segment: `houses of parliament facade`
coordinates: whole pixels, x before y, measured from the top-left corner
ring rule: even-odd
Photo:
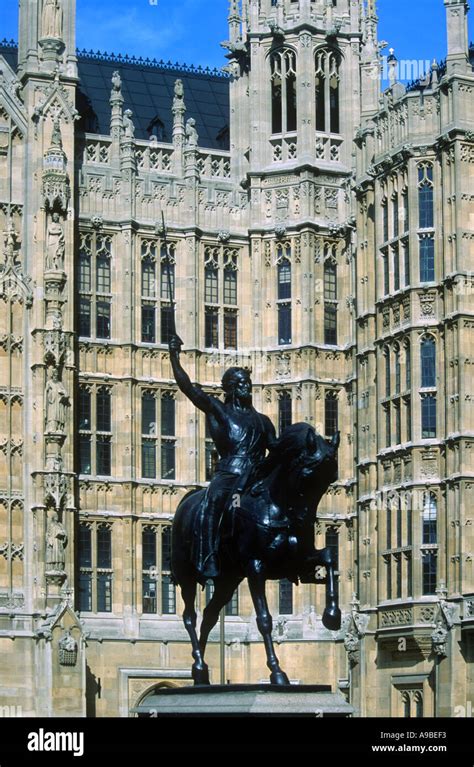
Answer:
[[[388,56],[388,88],[380,90],[382,51],[375,0],[230,0],[225,72],[76,50],[74,0],[21,0],[18,42],[0,45],[0,481],[0,707],[27,716],[134,716],[157,687],[191,685],[190,643],[181,621],[182,600],[170,577],[170,526],[179,501],[193,488],[206,486],[217,458],[202,416],[176,388],[169,360],[170,296],[176,303],[177,330],[184,342],[182,361],[192,380],[219,397],[222,372],[235,364],[252,370],[254,406],[269,416],[279,432],[292,422],[306,421],[327,437],[340,429],[339,476],[319,506],[314,543],[337,552],[342,628],[332,633],[323,627],[324,585],[275,582],[268,589],[278,655],[293,684],[327,684],[342,691],[359,717],[456,716],[474,699],[474,307],[474,63],[467,32],[468,0],[446,0],[447,57],[407,87],[399,81],[396,54]],[[224,643],[215,629],[208,652],[212,681],[219,683],[222,651],[225,683],[262,682],[266,656],[245,582],[226,607]],[[197,597],[200,614],[211,594],[209,584]]]

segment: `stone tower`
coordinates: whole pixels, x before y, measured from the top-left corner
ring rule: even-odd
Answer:
[[[9,185],[3,215],[5,235],[4,266],[1,275],[0,305],[8,332],[2,347],[7,381],[3,381],[2,400],[8,427],[6,454],[10,486],[0,508],[7,539],[7,572],[2,575],[2,593],[11,605],[10,622],[22,630],[16,647],[23,659],[9,666],[15,678],[11,685],[22,690],[23,714],[33,711],[47,715],[80,715],[84,710],[84,660],[81,631],[71,606],[74,577],[74,518],[75,506],[73,430],[74,398],[74,292],[74,132],[77,73],[75,62],[75,0],[31,0],[21,4],[18,79],[10,87],[11,99],[4,116],[11,128],[7,156]],[[70,631],[73,663],[66,673],[61,660],[61,639]],[[64,698],[52,692],[53,687],[63,688]],[[11,640],[7,642],[7,653],[12,647]]]

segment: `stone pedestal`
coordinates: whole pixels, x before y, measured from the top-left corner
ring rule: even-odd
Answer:
[[[140,717],[158,717],[182,715],[189,716],[264,716],[342,718],[351,716],[354,712],[353,707],[347,703],[341,693],[334,693],[329,686],[319,685],[299,685],[281,686],[261,684],[251,685],[223,685],[187,687],[173,689],[167,688],[158,689],[151,695],[145,698],[132,712]]]

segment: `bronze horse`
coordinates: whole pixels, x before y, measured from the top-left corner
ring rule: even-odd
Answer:
[[[330,440],[324,439],[307,423],[297,423],[285,429],[276,446],[277,461],[266,477],[256,481],[239,497],[234,497],[230,509],[224,511],[220,535],[220,575],[214,578],[214,593],[203,614],[199,640],[196,631],[195,601],[197,585],[202,579],[192,562],[192,550],[196,519],[205,490],[192,491],[179,504],[174,519],[172,533],[172,572],[175,582],[180,586],[185,606],[183,620],[191,640],[193,658],[192,677],[196,685],[209,684],[209,674],[204,655],[210,631],[217,623],[221,609],[227,604],[240,582],[247,578],[257,618],[257,625],[264,641],[271,684],[289,685],[288,677],[280,667],[272,641],[272,618],[267,605],[265,586],[267,580],[288,579],[296,583],[301,579],[306,582],[315,582],[314,571],[319,564],[326,568],[326,605],[322,618],[324,626],[337,631],[342,623],[335,585],[335,563],[330,549],[315,550],[313,543],[317,505],[331,483],[337,479],[337,454],[339,443],[339,432]],[[313,577],[307,578],[310,569]]]

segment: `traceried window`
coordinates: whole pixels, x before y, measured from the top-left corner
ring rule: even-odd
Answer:
[[[104,386],[95,387],[81,386],[79,390],[78,424],[79,456],[79,473],[84,474],[95,474],[101,476],[110,476],[112,472],[112,435],[111,412],[111,392],[109,388]]]
[[[208,245],[205,249],[204,282],[204,294],[205,308],[204,312],[205,326],[205,347],[212,348],[237,349],[238,339],[238,250],[234,248]]]
[[[174,393],[169,391],[144,390],[142,394],[141,402],[142,406],[141,437],[141,476],[145,479],[155,479],[159,477],[165,480],[175,480],[176,474],[175,402]]]
[[[78,547],[78,558],[79,574],[78,579],[79,603],[78,607],[80,612],[112,612],[112,593],[113,571],[112,548],[112,529],[110,525],[99,522],[85,523],[81,522],[79,526]]]
[[[339,134],[340,130],[340,111],[339,107],[340,93],[340,79],[339,68],[340,56],[336,51],[328,49],[319,49],[315,55],[315,91],[316,113],[316,132]]]
[[[433,177],[433,167],[431,163],[422,163],[418,168],[419,211],[419,228],[424,229],[432,229],[434,225],[434,200]]]
[[[169,262],[168,262],[165,243],[153,240],[143,240],[141,247],[141,342],[149,344],[167,344],[172,328],[172,307],[170,301],[170,285],[171,287],[171,300],[175,299],[175,255],[176,247],[175,243],[168,243]]]
[[[419,237],[420,267],[420,282],[431,282],[435,281],[435,258],[434,235],[424,235]]]
[[[272,130],[272,134],[285,134],[297,131],[297,105],[296,82],[296,54],[293,50],[285,48],[273,52],[270,57],[271,75]]]
[[[338,431],[338,405],[337,392],[333,391],[327,391],[325,397],[325,437],[331,437]]]
[[[425,336],[422,340],[420,346],[421,388],[421,423],[422,439],[436,438],[437,430],[437,394],[436,387],[437,383],[436,378],[436,344],[435,339],[431,336]]]
[[[144,614],[176,614],[176,590],[171,577],[171,525],[147,525],[142,528],[142,609]]]
[[[437,583],[437,566],[438,544],[437,521],[437,499],[435,494],[431,492],[425,492],[423,500],[422,525],[421,556],[422,558],[422,591],[423,595],[430,595],[436,593]]]
[[[292,402],[291,393],[287,391],[283,391],[279,393],[278,408],[278,417],[279,435],[281,435],[285,428],[286,428],[292,424]]]
[[[431,336],[427,336],[422,339],[420,347],[421,367],[421,384],[422,388],[431,387],[436,387],[436,344],[435,339]]]
[[[338,306],[337,297],[337,263],[333,257],[329,257],[325,262],[324,267],[324,343],[330,345],[337,345],[337,310]]]
[[[291,246],[289,242],[277,244],[277,302],[278,324],[278,345],[284,345],[292,343],[292,308],[291,304],[292,290]]]
[[[80,234],[77,275],[79,289],[78,310],[78,335],[84,337],[94,337],[98,339],[111,339],[111,313],[112,295],[111,274],[112,238],[95,232],[91,234]]]

